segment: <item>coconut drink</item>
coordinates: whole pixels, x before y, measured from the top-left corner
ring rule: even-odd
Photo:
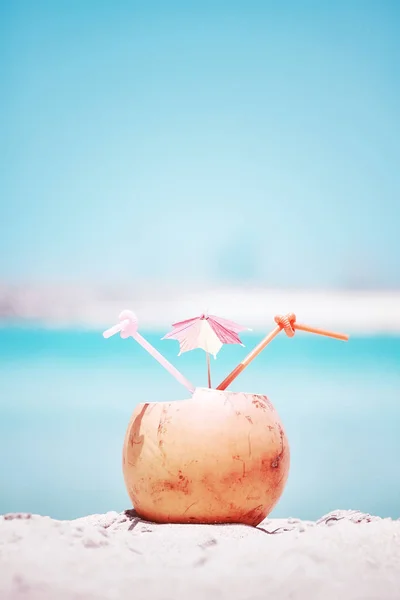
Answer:
[[[120,323],[105,332],[104,338],[119,332],[123,338],[133,337],[189,391],[190,397],[186,400],[171,402],[142,402],[136,406],[127,429],[123,446],[123,475],[128,494],[137,513],[142,519],[162,523],[240,523],[256,526],[271,512],[281,497],[288,477],[290,461],[289,444],[280,417],[267,396],[242,392],[233,392],[226,389],[230,384],[281,330],[291,337],[297,329],[346,340],[348,336],[297,324],[294,314],[275,317],[276,326],[214,390],[211,386],[209,354],[215,355],[224,343],[241,343],[237,333],[245,329],[232,321],[204,315],[175,324],[172,332],[164,337],[179,340],[181,353],[199,347],[204,349],[207,356],[208,388],[195,387],[168,361],[138,333],[136,316],[128,310],[120,314]]]
[[[275,409],[266,396],[202,388],[196,388],[192,398],[174,402],[141,403],[135,409],[127,430],[123,450],[123,470],[126,487],[136,512],[144,519],[157,522],[198,523],[217,523],[230,522],[257,525],[271,512],[283,492],[289,471],[289,447],[282,423]]]

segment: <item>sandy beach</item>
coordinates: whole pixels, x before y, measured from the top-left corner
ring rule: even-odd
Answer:
[[[270,330],[274,325],[274,315],[295,312],[299,322],[305,322],[354,334],[398,334],[400,330],[400,291],[346,290],[305,290],[293,289],[283,290],[244,286],[209,286],[155,285],[127,286],[123,289],[119,286],[98,287],[94,286],[28,285],[5,285],[0,282],[0,322],[10,320],[21,323],[33,322],[49,327],[75,327],[103,329],[115,322],[121,310],[128,308],[136,312],[141,327],[149,330],[168,329],[171,323],[209,310],[211,314],[223,315],[256,330]]]
[[[141,521],[133,510],[122,513],[111,512],[68,521],[57,521],[47,517],[25,514],[10,514],[0,517],[0,596],[2,600],[117,600],[131,598],[154,600],[246,599],[303,600],[321,599],[326,600],[398,600],[400,593],[400,520],[382,519],[354,511],[335,511],[314,522],[307,522],[296,519],[267,519],[256,528],[239,525],[162,525]]]

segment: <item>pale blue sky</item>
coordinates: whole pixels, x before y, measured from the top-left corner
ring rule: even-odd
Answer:
[[[400,2],[380,0],[217,2],[62,0],[0,0],[0,212],[0,281],[136,281],[159,278],[255,282],[265,285],[318,287],[351,285],[400,287]]]

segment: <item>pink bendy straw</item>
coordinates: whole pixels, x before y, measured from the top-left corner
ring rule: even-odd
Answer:
[[[163,356],[144,338],[138,333],[138,321],[136,316],[131,310],[123,310],[119,316],[120,323],[110,328],[103,333],[103,337],[106,339],[120,332],[120,337],[124,339],[131,337],[133,338],[154,358],[172,375],[183,385],[187,388],[190,393],[194,393],[194,386]]]

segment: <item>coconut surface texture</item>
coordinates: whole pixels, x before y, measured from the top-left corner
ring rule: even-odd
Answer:
[[[133,505],[141,518],[160,523],[241,523],[256,526],[271,512],[282,494],[288,475],[290,459],[289,445],[278,414],[266,396],[217,390],[197,387],[192,398],[182,401],[138,404],[132,416],[126,434],[123,451],[123,467],[125,483]]]

